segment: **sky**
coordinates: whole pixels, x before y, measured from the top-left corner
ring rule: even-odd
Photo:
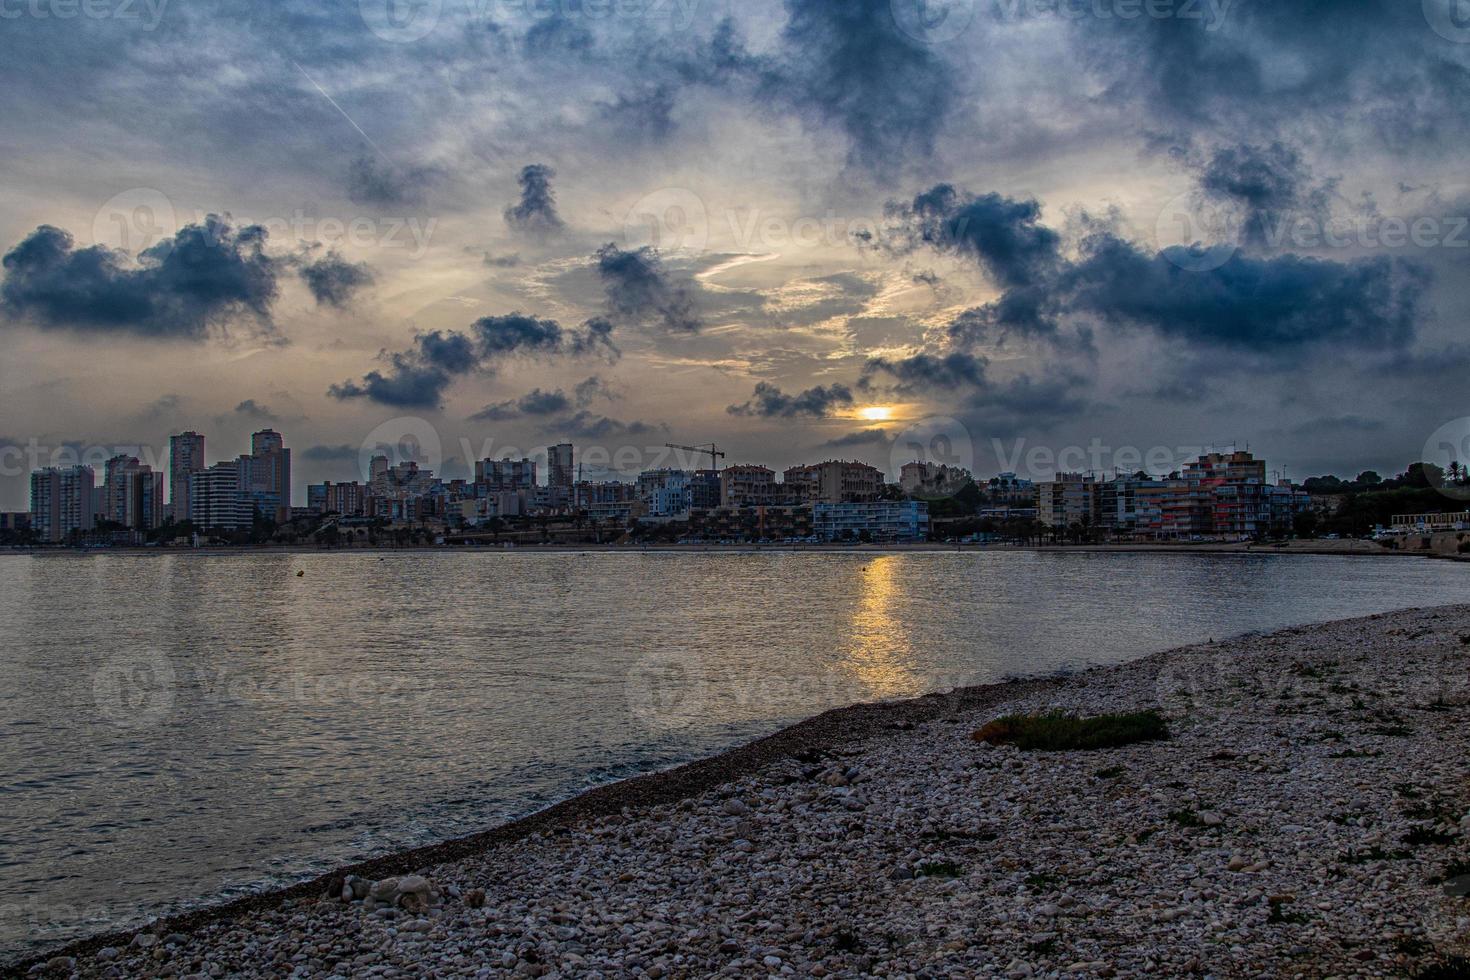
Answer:
[[[129,451],[163,466],[170,432],[204,432],[211,463],[247,451],[250,431],[274,426],[293,450],[295,483],[361,478],[365,457],[387,445],[456,478],[477,460],[573,441],[589,478],[703,461],[663,444],[718,444],[727,463],[861,459],[890,470],[916,455],[1042,479],[1056,469],[1167,469],[1204,447],[1247,446],[1288,477],[1399,471],[1445,432],[1465,437],[1470,297],[1470,22],[1456,0],[364,0],[222,4],[199,0],[0,0],[0,338],[0,509],[23,509],[29,466]]]

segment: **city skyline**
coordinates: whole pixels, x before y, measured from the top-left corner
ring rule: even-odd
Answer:
[[[242,16],[165,2],[139,16],[8,19],[14,50],[0,74],[18,95],[1,155],[12,193],[0,197],[3,445],[131,445],[137,432],[206,429],[226,443],[268,424],[295,432],[297,486],[335,476],[375,428],[404,416],[424,419],[447,437],[535,448],[568,439],[609,445],[716,442],[737,458],[768,457],[778,468],[822,455],[883,456],[907,423],[938,413],[961,421],[985,458],[994,439],[1047,446],[1248,444],[1301,475],[1401,468],[1440,426],[1463,417],[1470,196],[1458,171],[1470,51],[1444,4],[1155,5],[1133,17],[1108,5],[950,2],[916,21],[890,1],[741,5],[711,2],[635,5],[420,5],[413,24],[384,18],[382,4],[284,5]],[[238,74],[189,85],[160,68],[202,53]],[[26,475],[6,474],[0,498],[14,506]],[[451,450],[445,460],[468,474],[474,458]]]
[[[1039,483],[1061,474],[1075,473],[1100,476],[1144,474],[1160,478],[1179,471],[1201,454],[1252,447],[1245,443],[1158,445],[1146,448],[1106,445],[1095,439],[1089,444],[1052,448],[1044,444],[1029,445],[1022,439],[1008,452],[995,447],[1000,464],[1012,464],[1012,469],[986,469],[964,464],[969,460],[983,460],[985,455],[973,446],[906,444],[917,452],[904,453],[902,440],[895,441],[891,452],[865,454],[845,446],[833,446],[789,465],[774,461],[790,450],[779,449],[776,454],[718,462],[715,469],[744,465],[770,467],[776,474],[805,466],[813,459],[874,464],[889,482],[899,483],[899,468],[912,461],[955,466],[982,482],[995,477],[1016,476]],[[229,452],[210,454],[208,434],[189,429],[169,436],[160,443],[87,446],[67,444],[60,448],[0,447],[9,468],[6,473],[19,488],[14,501],[0,498],[0,511],[24,511],[29,501],[29,481],[34,471],[88,466],[101,475],[108,462],[131,456],[165,477],[170,514],[177,498],[187,499],[187,478],[180,479],[174,463],[177,447],[182,447],[187,473],[189,449],[181,441],[197,437],[202,452],[200,469],[236,462],[246,456]],[[371,482],[370,460],[380,456],[395,464],[412,460],[441,481],[475,482],[481,464],[491,460],[532,460],[541,486],[553,485],[551,455],[558,448],[588,447],[586,443],[562,442],[521,448],[482,442],[481,447],[497,449],[463,466],[456,456],[413,452],[418,426],[406,427],[407,444],[365,443],[350,454],[353,460],[320,461],[304,473],[296,469],[289,446],[284,477],[289,483],[292,505],[305,501],[308,487],[325,483]],[[586,466],[581,450],[566,471],[573,481],[608,481],[635,484],[645,472],[671,470],[693,473],[711,468],[707,448],[649,441],[609,448],[597,443],[591,447],[595,460],[614,459],[617,449],[637,450],[639,461],[616,470],[599,465],[579,476]],[[1380,470],[1369,468],[1352,473],[1306,473],[1276,461],[1268,474],[1273,482],[1333,476],[1349,479],[1365,471],[1393,476],[1420,459],[1408,459]],[[265,432],[282,440],[285,435],[269,427],[249,433],[252,454],[259,448],[254,441]],[[1043,468],[1027,467],[1026,462],[1053,461]],[[928,429],[917,429],[926,440],[934,436]],[[954,420],[938,417],[945,427]]]

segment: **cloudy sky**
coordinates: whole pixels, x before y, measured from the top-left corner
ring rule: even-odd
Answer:
[[[1136,467],[1135,454],[1246,442],[1292,476],[1402,469],[1441,425],[1465,416],[1470,302],[1470,26],[1450,0],[755,0],[328,0],[227,5],[199,0],[7,0],[0,4],[0,169],[1,444],[55,454],[70,448],[140,446],[160,459],[170,431],[204,431],[212,462],[244,451],[251,430],[274,425],[296,452],[296,482],[357,478],[363,446],[410,441],[451,477],[470,459],[572,440],[596,470],[659,465],[662,443],[719,443],[731,462],[862,458],[883,466],[938,444],[987,475],[1003,468],[1045,477],[1054,453],[1078,446],[1064,464]],[[7,453],[0,508],[24,506],[22,466]]]

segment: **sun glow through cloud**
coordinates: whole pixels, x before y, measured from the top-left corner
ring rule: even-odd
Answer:
[[[870,421],[887,421],[892,419],[893,415],[893,408],[889,406],[870,406],[862,408],[859,412],[859,415],[862,419]]]

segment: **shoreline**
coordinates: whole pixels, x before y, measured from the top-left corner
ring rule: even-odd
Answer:
[[[1262,673],[1274,665],[1283,673],[1292,673],[1325,645],[1333,649],[1368,634],[1427,636],[1424,623],[1450,620],[1450,632],[1434,638],[1461,659],[1470,645],[1470,606],[1440,606],[1287,628],[1273,633],[1254,633],[1157,652],[1126,662],[1063,675],[995,683],[900,701],[862,703],[830,710],[714,756],[594,788],[531,815],[464,837],[355,863],[289,887],[248,896],[157,920],[139,928],[88,937],[14,962],[0,971],[12,975],[60,957],[86,958],[109,946],[135,952],[129,943],[141,934],[156,936],[219,931],[234,923],[293,914],[336,913],[341,906],[323,896],[340,889],[344,876],[356,875],[369,880],[508,859],[511,844],[541,845],[573,837],[589,841],[605,827],[646,826],[650,812],[669,810],[671,819],[710,795],[728,797],[733,786],[769,782],[775,772],[816,758],[857,758],[868,752],[881,753],[901,741],[913,741],[929,730],[957,724],[964,730],[1002,705],[1053,704],[1077,694],[1125,699],[1138,690],[1167,702],[1171,696],[1162,679],[1172,670],[1188,678],[1203,662],[1205,684],[1236,665]],[[1458,687],[1454,709],[1463,723],[1468,703]],[[1461,826],[1470,822],[1470,801],[1457,801],[1466,816]],[[1470,928],[1457,941],[1470,943]],[[1397,664],[1382,664],[1389,672],[1401,669]]]
[[[1454,561],[1470,561],[1470,555],[1449,554],[1428,550],[1398,550],[1372,546],[1371,542],[1345,542],[1341,545],[1364,544],[1370,547],[1335,547],[1320,543],[1291,547],[1245,543],[1049,545],[998,545],[923,543],[853,544],[751,544],[663,545],[561,544],[501,546],[493,545],[435,545],[392,547],[379,546],[324,548],[305,546],[216,547],[184,548],[114,547],[92,549],[62,548],[7,549],[0,554],[78,558],[105,555],[136,557],[190,556],[195,557],[220,557],[278,555],[372,555],[382,557],[392,555],[473,554],[496,555],[590,554],[640,555],[673,554],[837,554],[868,555],[895,554],[1145,554],[1168,555],[1268,555],[1402,559],[1425,558]]]
[[[345,865],[299,883],[159,918],[145,925],[76,940],[7,964],[0,963],[0,975],[15,975],[59,955],[79,956],[111,945],[122,946],[141,932],[182,932],[238,915],[277,907],[295,900],[317,900],[329,884],[351,874],[370,879],[407,874],[426,865],[458,860],[588,820],[619,816],[625,808],[672,805],[761,770],[776,762],[815,750],[822,751],[879,736],[899,725],[915,725],[957,710],[974,710],[999,704],[1052,686],[1073,675],[996,682],[897,701],[863,702],[825,711],[723,752],[668,768],[593,787],[541,810],[473,834]],[[1127,663],[1138,663],[1164,655],[1157,652]]]

